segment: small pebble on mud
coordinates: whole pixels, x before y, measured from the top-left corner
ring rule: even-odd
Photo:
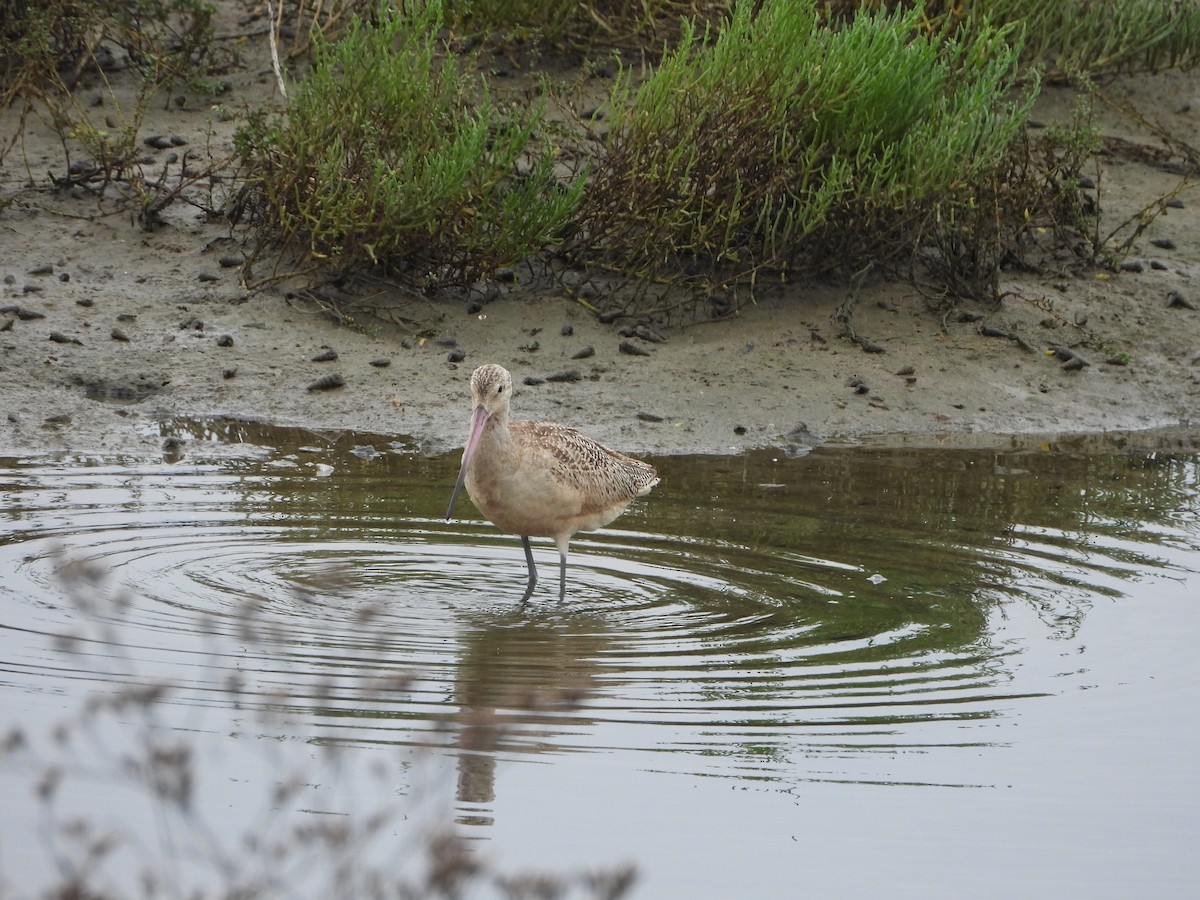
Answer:
[[[326,346],[322,352],[312,357],[310,361],[317,362],[328,362],[337,360],[339,356],[338,352],[333,348]]]
[[[370,361],[370,365],[376,368],[388,368],[391,364],[391,360],[387,358],[378,358]]]
[[[621,341],[618,348],[620,353],[636,356],[650,356],[650,351],[629,341]]]
[[[665,343],[667,339],[665,334],[662,331],[650,324],[643,323],[637,325],[627,326],[620,329],[618,334],[623,337],[636,337],[652,343]]]
[[[450,363],[457,363],[461,362],[465,359],[466,355],[465,351],[460,348],[455,348],[448,353],[447,360]]]
[[[59,331],[55,330],[50,332],[49,339],[54,342],[62,344],[73,344],[83,346],[82,342],[78,338],[73,338]]]
[[[75,304],[81,307],[89,308],[94,306],[94,300],[90,297],[84,297],[76,299]]]
[[[663,417],[651,413],[643,412],[638,412],[635,417],[641,421],[653,423],[658,423],[663,421]]]
[[[1167,306],[1171,308],[1183,308],[1195,310],[1196,306],[1178,291],[1173,290],[1168,293],[1168,299]]]
[[[902,376],[907,376],[915,374],[915,367],[911,365],[907,365],[896,371],[895,375]]]
[[[1159,238],[1154,238],[1150,240],[1151,245],[1161,249],[1171,250],[1176,249],[1176,244],[1174,240],[1168,237],[1163,237]]]
[[[241,265],[242,261],[239,257],[225,255],[218,258],[218,265],[224,268],[233,268]]]
[[[588,345],[573,354],[571,358],[575,360],[590,358],[595,354],[594,346]]]
[[[344,379],[340,374],[332,373],[324,376],[314,381],[307,386],[306,390],[312,392],[329,390],[343,387],[345,383]]]
[[[53,274],[53,265],[46,263],[37,266],[29,270],[28,274],[32,276],[43,276]]]
[[[114,327],[110,333],[111,338],[116,341],[123,342],[129,342],[130,340],[129,336],[120,328]]]
[[[582,381],[582,376],[578,371],[570,370],[547,376],[545,380],[552,383],[572,383]]]
[[[1047,355],[1052,355],[1059,359],[1064,361],[1072,359],[1075,355],[1074,351],[1070,348],[1063,345],[1052,345],[1047,351]]]
[[[230,347],[234,345],[234,340],[231,334],[221,334],[216,340],[216,345],[219,347]]]
[[[229,380],[235,377],[238,371],[236,367],[230,367],[232,368],[227,368],[222,371],[222,376],[224,380]]]
[[[544,379],[534,376],[526,376],[522,383],[527,386],[537,386],[545,383]]]
[[[568,337],[573,336],[574,332],[573,325],[568,324],[561,327],[561,336]]]
[[[38,311],[28,309],[16,304],[11,304],[0,308],[0,314],[14,314],[18,320],[25,321],[36,320],[45,318],[45,314]]]
[[[1089,365],[1088,361],[1071,348],[1063,345],[1053,345],[1046,352],[1047,355],[1052,355],[1063,362],[1062,369],[1070,371],[1082,369],[1085,366]]]
[[[528,343],[520,345],[518,349],[523,352],[532,353],[537,352],[540,348],[540,343],[537,341],[533,341]]]

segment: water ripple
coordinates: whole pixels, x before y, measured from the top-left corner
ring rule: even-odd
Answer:
[[[860,760],[993,743],[987,723],[1058,687],[1021,681],[1012,662],[1029,647],[1003,633],[1013,602],[1035,611],[1053,634],[1070,633],[1097,598],[1118,596],[1149,568],[1170,573],[1178,550],[1195,555],[1196,541],[1173,510],[1142,531],[1105,509],[1084,511],[1106,525],[1083,534],[1071,521],[1050,522],[1011,481],[965,506],[947,507],[944,472],[922,481],[929,500],[888,510],[890,483],[874,482],[873,514],[853,513],[865,501],[836,460],[812,478],[812,459],[766,462],[751,480],[709,483],[712,508],[689,513],[689,465],[664,461],[665,482],[651,502],[637,506],[612,530],[575,540],[568,570],[568,603],[557,604],[557,552],[543,542],[534,551],[543,582],[523,607],[524,560],[518,541],[473,521],[446,523],[439,516],[454,460],[429,461],[395,454],[364,460],[299,450],[281,459],[237,459],[197,465],[87,465],[76,462],[15,465],[0,472],[0,565],[11,574],[0,589],[5,686],[30,696],[159,678],[177,687],[174,702],[213,710],[274,709],[305,720],[322,742],[471,745],[481,710],[506,724],[493,738],[505,752],[630,751],[694,773],[771,777],[787,758],[812,758],[812,779],[909,781],[902,772],[876,773]],[[846,505],[822,510],[830,480],[840,481]],[[315,470],[324,461],[337,470],[327,478]]]

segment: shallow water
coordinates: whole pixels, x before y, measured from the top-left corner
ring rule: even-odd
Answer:
[[[163,430],[187,439],[171,462],[70,459],[0,460],[0,727],[18,726],[0,781],[12,813],[0,825],[0,885],[48,885],[81,860],[120,887],[131,872],[172,866],[212,890],[261,866],[267,837],[296,839],[309,821],[357,827],[371,811],[385,811],[353,876],[339,869],[335,842],[300,844],[323,883],[271,869],[301,897],[348,885],[372,864],[420,880],[429,828],[446,821],[500,871],[574,873],[632,862],[639,871],[634,897],[819,896],[1193,896],[1200,892],[1200,788],[1194,776],[1200,648],[1200,449],[1186,441],[1134,452],[1111,442],[1034,442],[1005,451],[824,448],[795,459],[779,453],[656,460],[664,482],[608,529],[573,542],[566,604],[557,604],[557,554],[548,541],[534,547],[543,580],[529,605],[518,605],[525,577],[520,543],[480,521],[468,501],[449,525],[442,519],[458,459],[428,459],[377,440],[239,425],[174,423]],[[117,833],[122,849],[91,858],[79,830]],[[149,749],[185,747],[186,767]]]

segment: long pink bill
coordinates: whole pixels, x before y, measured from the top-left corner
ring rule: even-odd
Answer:
[[[490,414],[481,404],[475,408],[468,440],[462,458],[462,463],[458,477],[450,499],[445,521],[450,521],[452,512],[458,496],[464,484],[468,468]]]

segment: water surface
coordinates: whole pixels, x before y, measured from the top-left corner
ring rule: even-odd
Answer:
[[[355,875],[339,869],[332,841],[300,853],[327,881],[293,880],[294,895],[347,885],[373,865],[420,880],[430,828],[445,823],[503,872],[576,873],[634,863],[641,897],[818,896],[1193,896],[1200,891],[1200,789],[1193,774],[1200,658],[1200,452],[1186,439],[1132,451],[1113,441],[1020,443],[1005,451],[824,448],[796,459],[780,453],[656,460],[664,482],[608,529],[573,542],[566,604],[557,603],[557,554],[548,540],[534,545],[543,580],[530,604],[518,604],[526,576],[519,542],[479,520],[468,501],[449,525],[442,519],[458,459],[428,459],[376,439],[222,424],[173,423],[163,430],[186,441],[167,461],[44,458],[0,461],[0,699],[10,736],[0,785],[16,813],[0,824],[0,876],[15,886],[48,884],[88,854],[78,820],[120,836],[110,859],[87,863],[114,882],[173,858],[188,878],[231,883],[263,864],[263,844],[311,833],[310,822],[360,829],[378,811]]]

